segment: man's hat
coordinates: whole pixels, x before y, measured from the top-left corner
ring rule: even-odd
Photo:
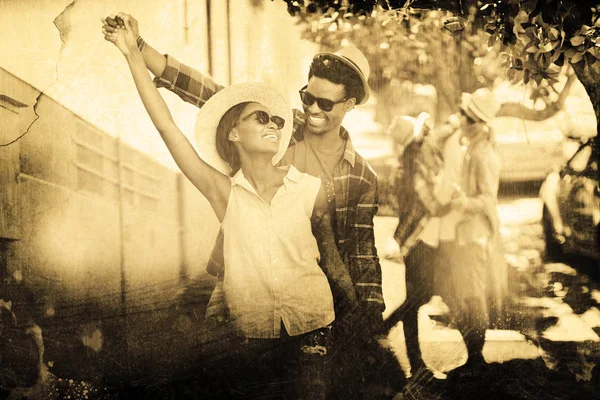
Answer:
[[[344,47],[333,53],[329,52],[316,53],[315,58],[319,56],[329,56],[341,61],[357,73],[361,80],[363,88],[364,95],[362,99],[357,105],[363,104],[367,101],[370,95],[370,88],[368,84],[368,80],[370,73],[370,67],[368,61],[362,52],[357,47]]]
[[[460,108],[470,117],[476,120],[480,120],[487,123],[490,119],[494,118],[499,111],[501,106],[499,102],[495,98],[492,92],[486,88],[481,88],[472,93],[462,93]]]
[[[277,164],[286,152],[292,134],[293,116],[289,103],[281,93],[269,85],[262,83],[243,83],[226,87],[215,94],[201,107],[196,118],[195,131],[196,148],[201,158],[210,165],[219,171],[227,175],[231,173],[231,168],[227,162],[221,158],[217,151],[216,142],[216,133],[220,120],[227,111],[236,105],[247,102],[259,103],[267,107],[271,115],[276,115],[285,119],[285,124],[281,132],[281,137],[279,143],[279,150],[272,160],[273,165]]]

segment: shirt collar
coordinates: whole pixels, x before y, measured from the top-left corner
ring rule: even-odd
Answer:
[[[280,167],[283,168],[288,168],[288,173],[284,178],[284,183],[288,188],[291,183],[297,183],[300,181],[302,173],[298,170],[292,165],[290,165],[286,167]]]
[[[294,116],[294,124],[292,137],[290,141],[290,145],[293,145],[304,140],[305,119],[305,115],[300,111],[295,109],[293,110]],[[346,141],[346,145],[343,157],[343,160],[346,160],[353,168],[356,161],[356,152],[352,144],[348,131],[342,126],[340,128],[340,137]]]
[[[292,165],[287,166],[279,167],[278,168],[289,170],[284,179],[284,184],[286,188],[289,188],[291,184],[300,182],[301,176],[303,174]],[[231,187],[238,185],[256,194],[256,190],[247,179],[244,175],[241,168],[231,179]]]
[[[231,179],[231,185],[232,187],[238,185],[242,187],[251,192],[256,194],[256,191],[244,175],[242,170],[241,167]]]
[[[341,127],[340,134],[340,136],[346,140],[346,144],[344,153],[343,158],[345,160],[352,166],[350,167],[354,167],[356,160],[356,152],[354,147],[350,139],[350,137],[348,133],[344,127]]]

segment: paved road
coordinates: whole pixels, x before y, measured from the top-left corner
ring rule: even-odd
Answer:
[[[407,382],[402,393],[396,395],[395,400],[502,399],[597,399],[600,392],[600,291],[597,283],[571,265],[546,263],[542,261],[543,240],[540,223],[541,205],[536,198],[519,198],[515,196],[503,199],[499,207],[506,257],[511,267],[510,281],[513,292],[512,325],[504,330],[488,330],[483,355],[489,363],[476,373],[465,377],[451,372],[446,381],[436,382],[413,379]],[[132,398],[151,395],[155,398],[201,398],[193,391],[203,387],[196,381],[171,383],[141,391],[137,397],[80,381],[58,378],[50,373],[36,393],[43,399],[77,399],[116,400],[125,394]],[[452,371],[466,361],[466,350],[458,332],[428,315],[440,314],[445,310],[441,299],[436,298],[423,308],[420,318],[423,354],[426,363],[441,371]],[[387,305],[386,316],[405,300],[404,265],[382,258],[383,290]],[[395,218],[377,217],[375,223],[376,243],[380,253],[385,253],[386,240],[390,237],[397,223]],[[401,322],[389,332],[388,340],[404,368],[408,367]],[[31,393],[12,393],[19,399]]]
[[[487,330],[484,356],[488,362],[502,362],[518,359],[535,359],[542,356],[548,368],[560,369],[565,346],[569,344],[579,361],[567,367],[581,380],[590,380],[591,373],[590,359],[600,359],[600,312],[598,306],[600,299],[599,284],[570,265],[542,262],[544,242],[540,222],[542,205],[537,198],[508,198],[501,200],[499,210],[502,226],[501,231],[506,252],[506,258],[510,266],[510,282],[513,298],[510,330]],[[422,308],[420,315],[423,355],[426,363],[442,371],[449,371],[461,365],[466,359],[466,350],[458,332],[431,318],[427,314],[443,314],[445,306],[439,297],[434,297],[431,303]],[[382,258],[383,289],[387,307],[385,317],[405,300],[404,265]],[[390,238],[398,220],[390,217],[377,217],[375,223],[376,244],[381,253],[385,254],[386,242]],[[390,332],[389,339],[404,368],[408,366],[402,332],[402,324],[400,323]]]

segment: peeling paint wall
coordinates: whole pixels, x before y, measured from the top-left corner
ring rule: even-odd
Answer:
[[[317,47],[313,44],[300,40],[299,29],[287,13],[285,2],[278,1],[229,0],[229,8],[226,0],[210,0],[211,12],[210,35],[207,22],[207,0],[160,1],[156,0],[107,0],[100,2],[92,0],[0,0],[0,37],[0,66],[42,91],[47,95],[101,129],[140,149],[171,168],[175,166],[157,134],[140,101],[123,57],[113,45],[105,41],[101,33],[101,18],[121,11],[129,13],[139,20],[141,36],[160,52],[167,53],[207,74],[212,63],[212,75],[218,83],[229,84],[230,69],[233,83],[255,80],[269,81],[284,90],[296,108],[300,106],[297,91],[306,83],[308,67]],[[178,124],[187,135],[192,138],[197,109],[164,90],[162,93]]]

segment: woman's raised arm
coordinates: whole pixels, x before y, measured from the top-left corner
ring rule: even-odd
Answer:
[[[178,166],[184,174],[200,191],[209,201],[221,222],[223,218],[231,189],[229,178],[209,165],[201,159],[190,142],[176,125],[164,100],[153,83],[146,68],[143,58],[137,46],[135,35],[130,25],[131,21],[125,20],[125,29],[119,29],[115,32],[105,36],[106,40],[113,42],[125,56],[141,99],[152,121]]]

